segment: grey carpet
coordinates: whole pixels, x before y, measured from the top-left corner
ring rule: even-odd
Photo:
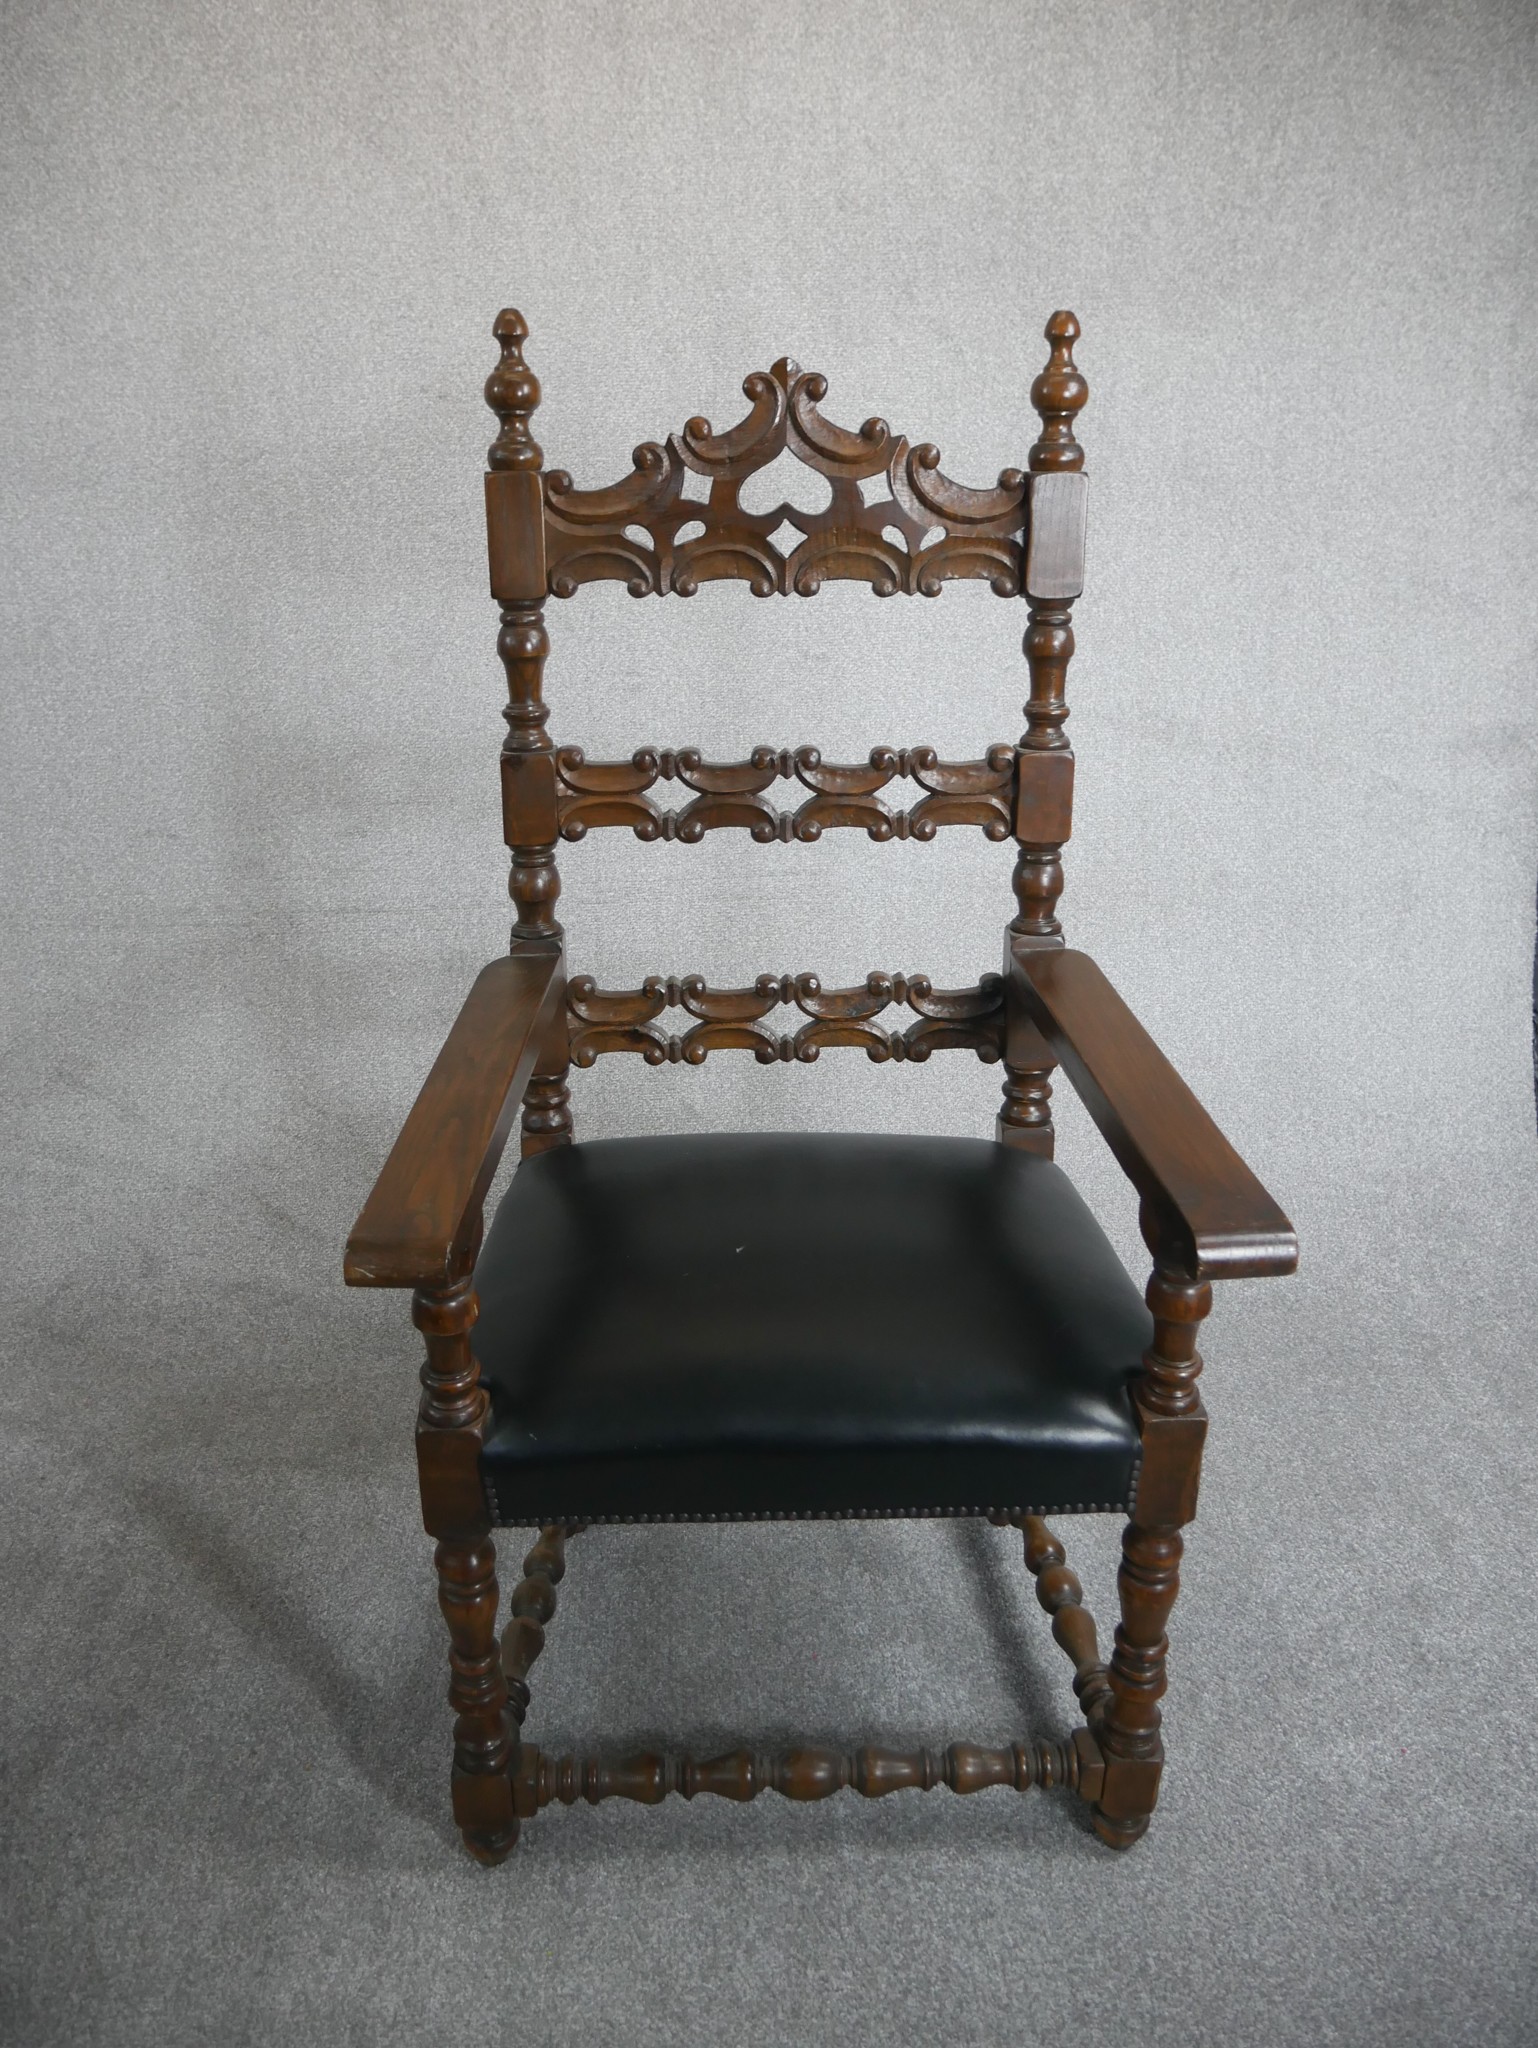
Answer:
[[[3,1509],[0,1513],[0,2036],[22,2044],[274,2042],[1266,2044],[1513,2043],[1535,2036],[1535,1169],[1528,1017],[1534,874],[1534,17],[1525,5],[747,6],[58,5],[5,12],[0,130],[5,684]],[[735,419],[739,378],[788,349],[828,374],[834,419],[880,412],[978,483],[1024,454],[1044,316],[1071,303],[1085,324],[1093,547],[1072,687],[1081,797],[1063,910],[1298,1221],[1301,1276],[1221,1292],[1207,1347],[1212,1452],[1173,1634],[1166,1793],[1149,1839],[1118,1861],[1058,1801],[984,1797],[555,1812],[491,1875],[462,1860],[447,1820],[445,1661],[408,1451],[415,1352],[401,1302],[342,1292],[339,1244],[464,988],[504,935],[493,769],[500,698],[477,515],[490,317],[509,300],[529,315],[548,457],[591,484],[695,411]],[[986,1738],[1067,1726],[1065,1677],[1004,1533],[923,1525],[592,1533],[578,1539],[529,1724],[540,1741]],[[909,605],[842,588],[781,606],[719,588],[676,608],[593,591],[552,612],[555,731],[585,745],[980,744],[1018,731],[1020,611],[973,587]],[[574,958],[602,976],[901,968],[959,981],[995,964],[1009,855],[956,833],[931,847],[584,844],[564,862]],[[607,1062],[578,1087],[585,1131],[792,1124],[985,1131],[997,1078],[960,1055],[903,1072],[833,1055],[794,1075],[724,1056],[692,1075]],[[1060,1151],[1131,1260],[1133,1204],[1071,1105]],[[1115,1531],[1064,1526],[1105,1625]]]

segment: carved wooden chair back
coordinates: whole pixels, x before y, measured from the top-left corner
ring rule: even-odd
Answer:
[[[1086,477],[1073,423],[1089,394],[1071,353],[1080,328],[1069,311],[1048,321],[1049,360],[1030,390],[1041,425],[1024,470],[1005,468],[992,488],[970,488],[948,480],[932,443],[914,444],[874,417],[852,432],[822,415],[827,380],[786,358],[744,380],[747,417],[719,435],[704,417],[634,451],[632,475],[605,489],[579,490],[565,471],[546,471],[530,425],[541,391],[523,356],[526,322],[509,309],[494,324],[503,354],[485,389],[501,428],[490,451],[486,491],[492,593],[502,605],[501,653],[510,691],[502,769],[515,947],[559,945],[557,846],[597,828],[629,826],[640,839],[699,843],[712,830],[743,829],[757,842],[817,841],[826,830],[863,829],[874,841],[924,839],[958,824],[1018,843],[1009,941],[1060,945],[1061,848],[1071,829],[1073,764],[1064,729],[1073,601],[1082,588]],[[875,746],[862,764],[828,764],[815,746],[755,748],[743,762],[705,762],[697,750],[641,747],[626,760],[595,762],[550,738],[543,689],[546,593],[567,599],[587,582],[622,580],[633,595],[694,595],[705,581],[743,580],[755,596],[814,595],[827,580],[864,581],[879,596],[938,595],[947,580],[984,579],[999,597],[1026,596],[1030,690],[1024,734],[966,761],[941,761],[930,747]],[[699,976],[652,975],[638,991],[605,991],[581,973],[568,980],[565,1012],[524,1100],[524,1155],[567,1141],[571,1131],[567,1069],[624,1050],[649,1062],[699,1063],[714,1049],[747,1048],[762,1061],[815,1059],[826,1046],[860,1046],[873,1061],[926,1059],[938,1047],[964,1047],[1007,1068],[997,1133],[1007,1142],[1050,1153],[1050,1054],[1025,1016],[1009,1020],[1006,975],[986,974],[975,988],[936,990],[926,977],[873,971],[861,987],[825,990],[814,973],[760,975],[749,988],[710,990]],[[745,509],[741,486],[785,452],[828,480],[832,499],[823,511]],[[893,1004],[917,1013],[905,1030],[888,1030],[875,1020]],[[885,794],[901,780],[917,785],[917,799],[899,808]],[[675,807],[658,802],[658,785],[674,783],[685,795]],[[775,1028],[781,1010],[800,1013],[793,1030]],[[683,1010],[685,1029],[667,1030],[666,1011]],[[793,805],[775,801],[781,784],[792,784]]]

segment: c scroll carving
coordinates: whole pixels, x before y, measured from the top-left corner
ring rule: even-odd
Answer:
[[[986,975],[974,988],[936,990],[927,977],[873,972],[859,988],[825,990],[816,975],[761,975],[749,989],[712,990],[701,977],[649,977],[637,991],[601,991],[590,976],[576,977],[567,984],[571,1055],[578,1067],[590,1067],[601,1052],[638,1052],[649,1066],[667,1063],[702,1064],[711,1050],[750,1049],[760,1063],[816,1061],[824,1047],[862,1047],[873,1062],[925,1061],[938,1048],[972,1049],[986,1062],[998,1061],[1003,1051],[1004,1007],[1002,976]],[[873,1020],[894,1004],[916,1011],[918,1020],[904,1031],[887,1031]],[[792,1033],[779,1033],[763,1020],[781,1006],[794,1006],[808,1020]],[[665,1009],[680,1007],[696,1021],[686,1032],[671,1035],[657,1024]]]
[[[605,488],[579,491],[565,472],[551,471],[544,480],[549,592],[569,598],[582,583],[621,579],[635,596],[673,592],[689,597],[710,580],[744,580],[754,595],[814,595],[826,580],[864,581],[879,595],[936,594],[947,579],[985,579],[999,596],[1019,595],[1027,489],[1022,471],[1005,469],[992,489],[970,489],[943,476],[933,444],[914,445],[874,417],[854,432],[827,419],[819,409],[827,381],[784,357],[768,372],[754,372],[742,384],[750,409],[739,424],[719,434],[700,416],[663,442],[644,442],[634,450],[632,474]],[[754,514],[739,503],[740,484],[786,451],[831,481],[832,497],[826,510],[810,513],[785,504]],[[787,524],[802,537],[785,553],[770,538]],[[884,478],[887,494],[867,503],[861,484]],[[706,498],[684,495],[691,474],[706,482]],[[696,524],[704,530],[680,542],[679,529]],[[626,529],[644,530],[645,543]]]
[[[697,750],[638,749],[628,761],[589,762],[579,747],[560,748],[556,755],[559,830],[565,840],[580,840],[591,827],[630,826],[639,839],[698,843],[709,830],[744,827],[756,842],[814,842],[830,829],[861,828],[874,840],[932,840],[940,826],[972,825],[996,842],[1009,837],[1013,818],[1016,752],[1000,743],[978,761],[942,762],[932,748],[874,748],[864,764],[844,765],[825,762],[817,748],[754,748],[745,762],[707,763]],[[898,777],[914,780],[925,794],[908,809],[894,809],[877,794]],[[693,796],[677,810],[662,810],[649,793],[659,781],[677,781]],[[777,809],[767,793],[778,780],[794,780],[809,792],[793,811]]]

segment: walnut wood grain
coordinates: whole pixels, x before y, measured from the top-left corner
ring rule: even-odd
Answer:
[[[533,1074],[524,1092],[520,1150],[523,1158],[573,1142],[573,1120],[570,1105],[570,1090],[566,1080],[569,1062],[551,1074]]]
[[[424,1529],[440,1539],[478,1544],[489,1532],[492,1517],[479,1481],[479,1457],[490,1401],[479,1379],[479,1366],[469,1337],[480,1309],[470,1274],[462,1273],[444,1285],[417,1289],[413,1293],[412,1319],[424,1338],[426,1355],[419,1374],[422,1391],[416,1422],[416,1447]]]
[[[567,1013],[564,1001],[555,1005],[544,1026],[534,1071],[524,1091],[520,1136],[520,1155],[524,1159],[574,1142],[574,1125],[568,1082],[571,1064]],[[561,944],[561,973],[564,980],[564,939]]]
[[[508,1691],[508,1711],[513,1721],[521,1728],[531,1699],[527,1676],[544,1649],[546,1628],[556,1612],[556,1589],[565,1573],[565,1543],[583,1524],[553,1524],[542,1527],[539,1538],[523,1560],[523,1577],[509,1600],[510,1619],[502,1635],[502,1668]]]
[[[866,1746],[850,1751],[807,1746],[767,1755],[742,1748],[706,1760],[651,1752],[612,1762],[575,1756],[555,1757],[524,1747],[517,1793],[519,1810],[526,1815],[556,1801],[566,1805],[617,1798],[654,1806],[672,1794],[688,1800],[705,1794],[745,1803],[770,1790],[796,1802],[818,1801],[846,1789],[873,1800],[903,1790],[927,1791],[941,1786],[963,1795],[999,1786],[1021,1792],[1034,1788],[1083,1791],[1083,1759],[1095,1749],[1072,1738],[991,1747],[955,1742],[944,1750],[920,1749],[902,1751]]]
[[[580,748],[563,747],[555,754],[560,836],[576,842],[594,827],[629,826],[642,841],[699,843],[710,830],[740,826],[760,843],[816,842],[827,829],[861,828],[875,841],[931,840],[940,826],[973,825],[995,842],[1009,837],[1018,807],[1015,749],[997,743],[980,760],[942,762],[932,748],[874,748],[863,765],[828,764],[813,746],[781,750],[759,746],[741,763],[706,763],[696,749],[639,748],[627,761],[589,762]],[[913,779],[927,794],[908,810],[896,810],[880,801],[876,793],[898,778]],[[765,794],[777,780],[794,779],[812,793],[794,810],[778,810]],[[647,794],[658,781],[676,781],[695,793],[691,803],[665,811]]]
[[[853,431],[828,420],[820,410],[827,380],[786,357],[743,381],[749,411],[736,426],[719,434],[698,416],[665,442],[647,441],[635,449],[631,475],[599,489],[577,489],[565,472],[551,472],[545,480],[545,537],[550,593],[565,599],[587,582],[619,579],[635,597],[672,592],[691,597],[710,580],[743,580],[754,595],[812,595],[830,580],[865,581],[879,595],[936,595],[949,579],[983,579],[998,595],[1013,596],[1020,590],[1027,505],[1025,474],[1005,468],[994,486],[973,489],[944,477],[933,443],[912,444],[875,417]],[[783,503],[764,513],[751,513],[739,502],[742,482],[786,451],[832,483],[830,504],[814,514]],[[787,526],[799,537],[785,552],[776,540]],[[705,496],[688,494],[691,477],[703,480]]]
[[[1093,961],[1077,950],[1016,948],[1011,971],[1020,999],[1052,1048],[1130,1180],[1143,1196],[1144,1226],[1156,1255],[1177,1263],[1202,1280],[1293,1272],[1299,1248],[1291,1225]]]
[[[1035,1581],[1038,1603],[1051,1618],[1053,1638],[1074,1663],[1073,1689],[1088,1722],[1094,1727],[1110,1701],[1111,1691],[1107,1666],[1102,1662],[1094,1618],[1083,1605],[1082,1583],[1067,1565],[1063,1545],[1040,1516],[1023,1516],[1015,1520],[1023,1535],[1025,1565]]]
[[[468,1853],[484,1864],[499,1863],[511,1852],[519,1836],[511,1782],[518,1744],[507,1715],[508,1699],[495,1629],[498,1598],[494,1544],[478,1476],[478,1460],[489,1405],[469,1338],[479,1310],[470,1276],[460,1275],[444,1286],[416,1290],[412,1317],[425,1339],[416,1445],[424,1527],[438,1539],[435,1554],[440,1606],[450,1634],[450,1704],[455,1708],[452,1798],[454,1815]]]
[[[1194,1518],[1207,1421],[1195,1389],[1202,1366],[1196,1337],[1212,1303],[1211,1285],[1157,1263],[1146,1291],[1155,1331],[1133,1391],[1143,1449],[1136,1503],[1124,1531],[1118,1585],[1121,1612],[1108,1673],[1110,1695],[1095,1726],[1105,1768],[1093,1815],[1096,1832],[1109,1847],[1127,1849],[1145,1832],[1157,1800],[1164,1759],[1160,1702],[1166,1689],[1167,1623],[1178,1593],[1184,1526]]]
[[[558,827],[548,710],[543,695],[543,674],[550,647],[543,616],[546,578],[543,519],[535,516],[540,503],[543,456],[530,425],[541,398],[541,386],[521,353],[529,328],[517,309],[503,309],[493,327],[502,354],[485,385],[485,400],[499,419],[499,432],[489,451],[486,496],[492,587],[502,606],[497,648],[507,679],[503,757],[504,834],[511,856],[508,890],[515,908],[513,944],[557,940],[562,929],[554,914],[561,886],[555,855]]]
[[[1030,399],[1042,422],[1041,431],[1028,457],[1030,473],[1083,472],[1085,453],[1075,437],[1076,417],[1088,401],[1088,386],[1074,360],[1073,347],[1082,332],[1074,312],[1061,308],[1050,316],[1044,331],[1050,350],[1048,363],[1033,381]]]
[[[422,1288],[442,1284],[473,1261],[482,1203],[536,1060],[540,1033],[565,998],[559,950],[529,950],[491,963],[481,971],[405,1123],[348,1240],[343,1272],[348,1285]]]
[[[815,975],[762,975],[749,989],[711,990],[701,977],[649,977],[637,991],[604,991],[585,975],[573,978],[567,988],[571,1057],[578,1068],[590,1067],[601,1053],[635,1052],[648,1064],[702,1064],[712,1050],[750,1049],[760,1063],[815,1061],[825,1047],[861,1047],[873,1062],[923,1062],[937,1049],[971,1049],[985,1062],[1000,1059],[1003,1042],[1003,979],[985,975],[973,989],[936,990],[926,977],[874,972],[857,988],[828,991]],[[900,1032],[885,1030],[872,1021],[893,1004],[913,1009],[921,1020]],[[792,1033],[779,1033],[762,1021],[783,1005],[796,1007],[810,1020]],[[680,1007],[698,1020],[687,1033],[668,1034],[655,1021],[672,1007]]]
[[[1087,478],[1081,471],[1058,470],[1032,474],[1029,480],[1030,518],[1024,583],[1027,597],[1034,603],[1066,604],[1081,594],[1083,588],[1087,513]]]
[[[517,1760],[505,1720],[506,1690],[501,1679],[494,1626],[498,1595],[494,1546],[489,1536],[478,1543],[439,1542],[435,1551],[440,1605],[452,1639],[450,1701],[455,1709],[455,1756],[451,1783],[454,1814],[467,1849],[480,1863],[501,1862],[517,1843],[518,1821],[514,1812],[508,1766]]]
[[[1017,909],[1006,931],[1006,973],[1015,947],[1055,948],[1063,943],[1058,907],[1064,883],[1062,855],[1072,824],[1073,758],[1065,730],[1067,670],[1075,651],[1071,603],[1082,587],[1085,502],[1084,452],[1074,434],[1075,420],[1090,395],[1072,354],[1081,329],[1072,311],[1058,310],[1045,324],[1050,358],[1030,389],[1042,427],[1028,457],[1028,526],[1023,579],[1029,610],[1022,646],[1031,679],[1024,726],[1018,745],[1014,833],[1019,848],[1011,881]],[[995,1130],[1000,1141],[1051,1157],[1054,1141],[1051,1107],[1052,1052],[1021,1013],[1021,1001],[1011,976],[1006,995],[1007,1024],[1003,1096]]]

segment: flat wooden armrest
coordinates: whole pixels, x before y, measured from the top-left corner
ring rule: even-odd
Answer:
[[[1124,1170],[1145,1200],[1145,1233],[1157,1255],[1168,1255],[1202,1279],[1284,1274],[1296,1269],[1298,1250],[1294,1229],[1093,961],[1072,949],[1016,950],[1012,971],[1021,1004],[1047,1040]]]
[[[354,1286],[418,1287],[440,1285],[451,1279],[473,1253],[480,1210],[537,1056],[541,1035],[564,991],[560,953],[555,949],[496,959],[480,972],[349,1237],[344,1264],[345,1281]]]

